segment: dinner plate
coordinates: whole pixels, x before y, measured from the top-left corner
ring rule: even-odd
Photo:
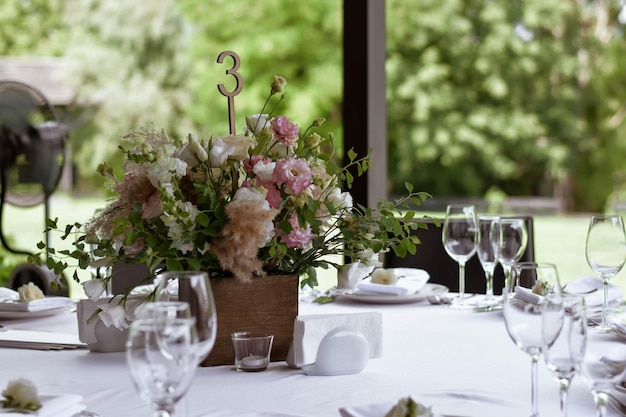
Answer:
[[[11,310],[0,311],[0,319],[22,319],[44,317],[50,316],[70,311],[70,306],[62,306],[58,307],[49,309],[34,311],[18,311],[20,310],[10,311]]]
[[[333,290],[334,295],[362,303],[381,304],[397,304],[412,303],[427,299],[427,297],[440,295],[448,292],[449,290],[446,286],[439,284],[427,283],[417,292],[410,294],[401,295],[379,294],[354,294],[348,290],[337,289]]]

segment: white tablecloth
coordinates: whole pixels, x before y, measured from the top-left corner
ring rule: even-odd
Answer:
[[[199,368],[185,400],[188,417],[264,416],[330,417],[339,416],[339,407],[383,403],[393,404],[401,397],[410,395],[416,400],[432,406],[434,411],[443,415],[470,417],[513,417],[530,415],[530,358],[514,346],[507,335],[501,312],[477,313],[430,305],[425,301],[402,305],[371,305],[339,300],[328,305],[300,304],[300,314],[342,313],[372,311],[381,311],[383,315],[383,358],[370,360],[366,369],[360,374],[337,376],[306,376],[301,371],[288,368],[284,362],[272,363],[267,371],[258,373],[240,373],[230,366]],[[0,352],[0,388],[4,388],[9,380],[21,377],[31,379],[44,394],[70,393],[83,395],[87,408],[105,417],[148,417],[152,412],[140,399],[133,386],[126,367],[124,353],[91,353],[86,350],[43,351],[3,348]],[[0,320],[4,328],[23,328],[56,331],[77,331],[74,313],[64,313],[52,317],[27,320]],[[559,416],[557,384],[544,365],[539,363],[539,408],[542,416]],[[588,417],[594,414],[592,397],[579,377],[575,377],[570,390],[570,417]],[[611,408],[609,416],[618,415]]]

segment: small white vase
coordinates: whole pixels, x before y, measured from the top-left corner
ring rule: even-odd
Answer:
[[[94,301],[88,299],[78,300],[77,307],[78,331],[80,340],[87,345],[88,349],[92,352],[119,352],[124,351],[128,333],[128,329],[121,330],[113,326],[106,326],[96,314],[98,307]]]

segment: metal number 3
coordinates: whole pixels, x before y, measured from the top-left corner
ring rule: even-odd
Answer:
[[[240,58],[234,51],[224,51],[218,55],[217,62],[221,64],[224,62],[225,57],[230,56],[233,60],[233,65],[230,69],[226,71],[226,74],[234,77],[236,82],[234,91],[230,92],[225,88],[224,84],[218,84],[218,89],[221,94],[227,97],[228,101],[228,113],[230,134],[236,134],[236,125],[234,103],[234,97],[240,93],[243,87],[243,78],[237,71],[240,66]]]

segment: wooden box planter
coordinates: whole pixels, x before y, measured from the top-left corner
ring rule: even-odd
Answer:
[[[217,311],[217,336],[214,348],[208,357],[203,361],[202,366],[226,365],[234,365],[234,354],[230,334],[237,331],[247,331],[271,334],[275,334],[270,361],[281,361],[286,359],[293,338],[294,322],[298,312],[298,285],[299,281],[297,275],[273,275],[275,276],[256,277],[247,283],[243,283],[233,278],[211,279],[211,283]]]

